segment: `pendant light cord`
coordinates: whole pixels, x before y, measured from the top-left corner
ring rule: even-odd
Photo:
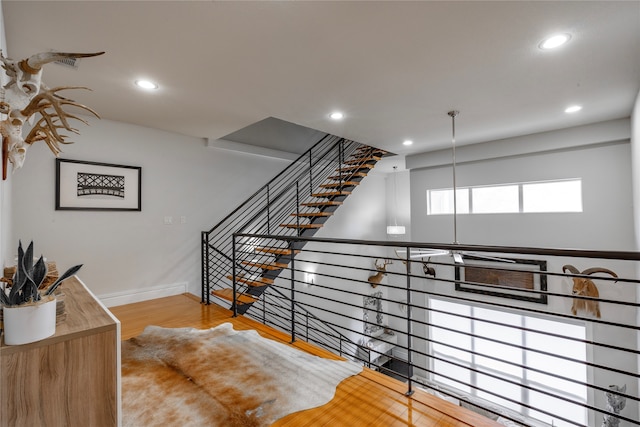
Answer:
[[[394,202],[395,206],[394,211],[394,224],[397,228],[397,216],[398,206],[397,185],[396,181],[397,177],[397,166],[393,165],[394,173]]]
[[[452,110],[447,113],[452,119],[452,154],[453,188],[453,218],[454,244],[458,244],[457,235],[457,196],[456,173],[456,161],[455,128],[455,118],[460,112],[456,110]]]

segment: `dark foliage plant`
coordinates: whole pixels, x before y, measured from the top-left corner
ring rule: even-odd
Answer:
[[[71,267],[54,282],[43,289],[38,289],[47,275],[47,267],[42,255],[34,264],[33,259],[33,242],[30,243],[26,251],[23,250],[21,240],[19,243],[17,264],[12,285],[7,291],[7,286],[5,283],[0,292],[0,304],[9,307],[18,306],[31,303],[35,303],[52,294],[64,280],[76,274],[82,266],[82,264]]]

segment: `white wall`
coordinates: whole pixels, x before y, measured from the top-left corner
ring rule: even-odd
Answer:
[[[584,148],[542,153],[459,164],[456,169],[458,187],[551,180],[569,178],[581,178],[583,190],[583,213],[467,215],[458,215],[458,242],[465,244],[474,244],[615,250],[632,250],[636,247],[633,233],[629,232],[633,224],[630,152],[629,140],[624,142],[589,146]],[[430,242],[453,243],[453,217],[449,215],[427,216],[426,193],[427,189],[452,188],[451,165],[433,168],[413,169],[411,173],[411,189],[413,238],[418,241]]]
[[[55,158],[42,142],[29,149],[24,167],[13,175],[13,221],[11,229],[11,250],[4,258],[5,265],[12,263],[19,238],[26,244],[33,239],[36,252],[54,260],[61,271],[78,263],[84,263],[79,275],[95,294],[117,303],[160,296],[164,293],[131,295],[154,288],[168,288],[166,292],[173,293],[182,288],[200,294],[200,231],[209,229],[256,190],[288,165],[289,161],[206,147],[204,140],[107,120],[90,119],[90,126],[80,125],[80,135],[73,138],[74,144],[64,147],[63,158],[137,166],[142,166],[142,212],[55,211],[54,207],[55,181]],[[164,225],[164,216],[173,216],[173,225]],[[186,224],[180,224],[180,216],[186,216]]]

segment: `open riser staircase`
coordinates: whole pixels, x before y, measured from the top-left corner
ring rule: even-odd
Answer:
[[[389,153],[372,147],[331,135],[327,135],[267,184],[260,189],[222,221],[210,230],[202,233],[203,284],[202,293],[204,302],[209,304],[211,297],[231,303],[231,308],[238,314],[244,314],[264,293],[298,253],[303,249],[304,243],[284,248],[281,243],[262,238],[243,237],[233,244],[233,233],[311,237],[325,224],[381,158]]]

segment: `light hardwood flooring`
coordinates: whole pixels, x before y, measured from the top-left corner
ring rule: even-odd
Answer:
[[[344,380],[338,387],[333,400],[327,404],[320,407],[292,414],[277,421],[271,427],[314,427],[318,426],[379,427],[401,427],[405,426],[428,427],[435,426],[458,427],[470,426],[479,427],[494,427],[500,425],[486,418],[435,397],[419,389],[410,397],[405,396],[406,385],[378,372],[365,368],[362,373]],[[121,321],[123,340],[136,336],[148,325],[177,328],[181,327],[210,328],[230,321],[236,330],[255,329],[264,337],[290,344],[288,335],[241,316],[233,318],[230,311],[214,304],[204,306],[192,295],[186,294],[110,308],[111,312]],[[333,354],[304,342],[297,342],[292,345],[303,350],[323,357],[338,358]]]

